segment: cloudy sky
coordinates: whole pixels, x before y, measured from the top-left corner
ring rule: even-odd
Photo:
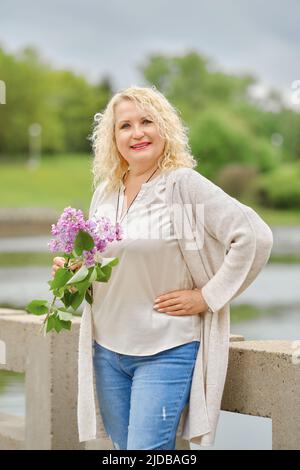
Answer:
[[[92,82],[108,74],[113,80],[114,88],[121,88],[133,84],[144,85],[143,80],[137,69],[138,64],[143,63],[148,53],[180,54],[190,49],[196,50],[212,59],[222,69],[233,73],[250,72],[259,78],[264,85],[272,85],[286,92],[291,89],[292,82],[300,79],[300,0],[113,0],[1,0],[0,9],[0,45],[10,51],[15,51],[24,46],[30,45],[37,46],[44,58],[54,66],[71,68],[86,75]]]

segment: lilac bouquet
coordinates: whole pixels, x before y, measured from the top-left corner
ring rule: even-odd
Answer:
[[[56,225],[52,225],[51,233],[58,238],[51,240],[48,244],[50,250],[57,253],[66,259],[65,265],[57,270],[53,279],[48,282],[54,296],[50,306],[46,300],[34,300],[26,306],[26,312],[40,316],[46,314],[42,327],[45,334],[52,330],[59,332],[63,329],[70,330],[72,317],[84,299],[91,305],[93,301],[92,283],[96,281],[101,282],[108,282],[113,267],[119,262],[119,258],[102,258],[100,253],[104,251],[109,243],[122,239],[121,226],[117,223],[114,227],[107,217],[101,217],[97,220],[84,220],[83,211],[68,207],[65,208]],[[57,297],[61,300],[64,306],[55,306]],[[71,267],[78,264],[82,267],[72,272]]]

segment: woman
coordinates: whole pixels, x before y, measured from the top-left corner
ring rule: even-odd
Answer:
[[[272,231],[253,210],[232,198],[220,188],[194,170],[196,163],[190,152],[186,131],[176,111],[161,93],[152,88],[130,87],[112,97],[104,113],[99,116],[92,138],[95,156],[93,169],[95,188],[88,217],[105,215],[122,226],[124,239],[112,243],[102,256],[120,258],[108,283],[93,283],[94,302],[85,306],[81,322],[79,346],[79,374],[78,419],[80,441],[93,439],[97,436],[111,439],[116,449],[175,449],[176,436],[201,445],[213,445],[227,368],[229,344],[229,302],[252,282],[269,258],[272,245]],[[96,379],[96,391],[100,413],[97,424],[94,403],[93,371]],[[54,258],[53,273],[62,264],[64,258]],[[90,352],[93,340],[94,355]]]

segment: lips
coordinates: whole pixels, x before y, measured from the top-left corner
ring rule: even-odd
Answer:
[[[130,147],[135,150],[136,150],[140,149],[145,148],[152,143],[149,142],[143,142],[139,144],[134,144],[136,145]]]

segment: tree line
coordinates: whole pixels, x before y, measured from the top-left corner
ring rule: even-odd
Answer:
[[[258,82],[256,76],[249,74],[230,74],[219,70],[212,60],[194,50],[190,50],[179,56],[156,54],[148,55],[138,69],[144,81],[160,90],[178,110],[184,122],[188,126],[191,149],[199,164],[198,169],[208,177],[217,181],[234,195],[240,195],[242,190],[253,180],[256,192],[266,205],[300,206],[299,174],[300,170],[300,114],[286,107],[279,92],[272,90],[263,100],[256,99],[250,91]],[[91,84],[85,77],[70,70],[56,69],[42,59],[38,51],[31,47],[14,54],[9,53],[0,47],[0,79],[6,84],[6,105],[0,105],[0,161],[8,158],[12,160],[27,155],[29,145],[28,130],[31,123],[40,123],[42,130],[42,151],[47,154],[85,152],[91,152],[90,138],[95,113],[103,111],[114,91],[110,77],[104,77],[95,84]],[[274,195],[273,180],[281,187],[281,192],[288,191],[288,195]]]

